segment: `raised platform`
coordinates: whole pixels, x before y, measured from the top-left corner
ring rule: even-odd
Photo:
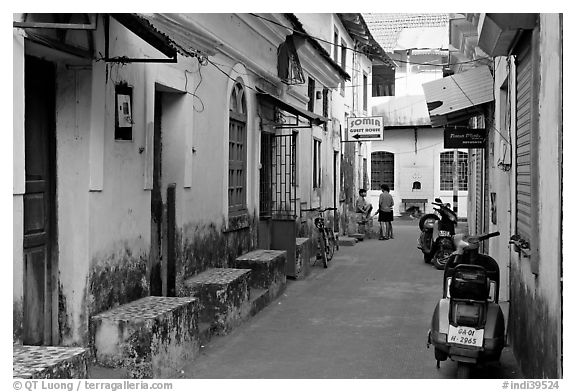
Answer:
[[[198,309],[198,302],[197,298],[181,297],[158,297],[150,296],[132,302],[91,317],[90,328],[90,335],[93,353],[98,365],[115,368],[121,368],[125,373],[125,378],[172,378],[180,371],[186,361],[194,360],[199,352]]]
[[[346,236],[341,236],[339,239],[339,245],[342,246],[355,246],[358,241],[356,238],[354,238]]]
[[[359,242],[364,240],[365,236],[365,234],[362,234],[358,233],[356,234],[350,234],[349,237],[357,239]]]
[[[32,379],[84,379],[88,378],[88,372],[87,368],[89,355],[89,350],[85,348],[72,347],[39,346],[13,345],[13,378]]]
[[[271,300],[275,298],[286,288],[286,258],[287,252],[283,250],[266,250],[258,249],[240,256],[236,258],[234,267],[242,269],[251,269],[250,280],[249,284],[251,288],[262,289],[267,289]]]
[[[250,270],[229,268],[213,268],[192,277],[184,282],[184,294],[189,297],[195,297],[199,299],[199,320],[201,324],[206,323],[213,333],[226,334],[250,315],[250,304],[249,300],[250,292],[249,284]]]

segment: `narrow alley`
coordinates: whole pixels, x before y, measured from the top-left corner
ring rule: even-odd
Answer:
[[[421,253],[416,247],[418,232],[417,221],[398,221],[394,221],[395,239],[386,241],[367,239],[351,247],[341,247],[326,270],[317,262],[309,277],[300,281],[290,281],[284,294],[253,318],[227,336],[214,338],[201,351],[200,357],[186,368],[182,378],[309,378],[315,379],[392,378],[455,378],[456,366],[452,361],[442,362],[440,371],[436,369],[433,348],[426,349],[426,336],[434,307],[441,294],[442,272],[423,262]],[[472,376],[476,378],[520,378],[510,349],[506,348],[503,353],[500,366],[493,365],[478,369]]]

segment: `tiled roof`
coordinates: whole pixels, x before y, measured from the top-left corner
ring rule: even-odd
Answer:
[[[393,13],[381,14],[383,13],[362,13],[363,16],[375,40],[388,52],[392,52],[396,47],[399,34],[403,29],[408,29],[428,27],[443,27],[448,25],[449,21],[449,14],[437,14]]]

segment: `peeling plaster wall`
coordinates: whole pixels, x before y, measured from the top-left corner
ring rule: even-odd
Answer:
[[[533,274],[531,268],[531,258],[525,257],[510,249],[508,242],[511,233],[515,233],[514,188],[515,178],[513,164],[510,172],[504,172],[496,167],[490,167],[490,191],[497,194],[497,225],[490,223],[490,230],[501,230],[501,235],[490,242],[490,254],[500,263],[502,284],[500,296],[503,300],[510,299],[510,311],[508,325],[508,335],[524,376],[528,378],[561,378],[563,373],[561,360],[562,346],[562,295],[560,279],[562,275],[562,206],[561,202],[562,180],[562,88],[561,48],[562,38],[558,14],[540,14],[539,48],[532,48],[538,52],[539,63],[537,82],[539,90],[538,102],[539,106],[537,147],[538,161],[537,198],[534,202],[538,207],[539,223],[538,238],[532,240],[533,258],[538,258],[538,275]],[[506,59],[502,57],[495,60],[495,114],[496,128],[504,130],[501,101],[506,99],[506,95],[499,90],[505,82],[509,72],[506,66]],[[500,135],[495,135],[493,160],[502,159],[504,146],[499,143]],[[514,68],[512,64],[510,77],[514,80]],[[512,114],[512,130],[516,122]]]
[[[84,158],[88,155],[89,131],[89,122],[84,120],[90,118],[90,87],[92,74],[90,69],[67,69],[63,64],[57,67],[56,130],[56,139],[57,194],[56,198],[58,238],[58,267],[59,273],[57,282],[59,303],[58,315],[61,344],[67,345],[77,341],[83,327],[80,319],[84,304],[82,296],[74,293],[84,293],[87,273],[89,240],[88,235],[88,161]]]
[[[561,378],[563,373],[561,357],[562,351],[562,294],[560,281],[562,274],[562,232],[561,228],[562,216],[561,192],[562,188],[562,158],[561,154],[562,132],[562,87],[562,66],[561,59],[562,31],[558,14],[540,14],[540,41],[538,50],[540,63],[538,81],[539,90],[538,147],[538,198],[537,203],[539,222],[538,238],[532,241],[533,257],[538,257],[538,275],[532,275],[530,265],[532,260],[515,256],[512,261],[511,284],[511,306],[510,325],[514,350],[525,376],[531,378]]]

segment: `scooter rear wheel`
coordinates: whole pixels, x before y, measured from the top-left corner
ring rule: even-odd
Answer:
[[[472,365],[468,363],[464,362],[458,362],[457,365],[457,379],[466,379],[470,378],[471,369]]]

